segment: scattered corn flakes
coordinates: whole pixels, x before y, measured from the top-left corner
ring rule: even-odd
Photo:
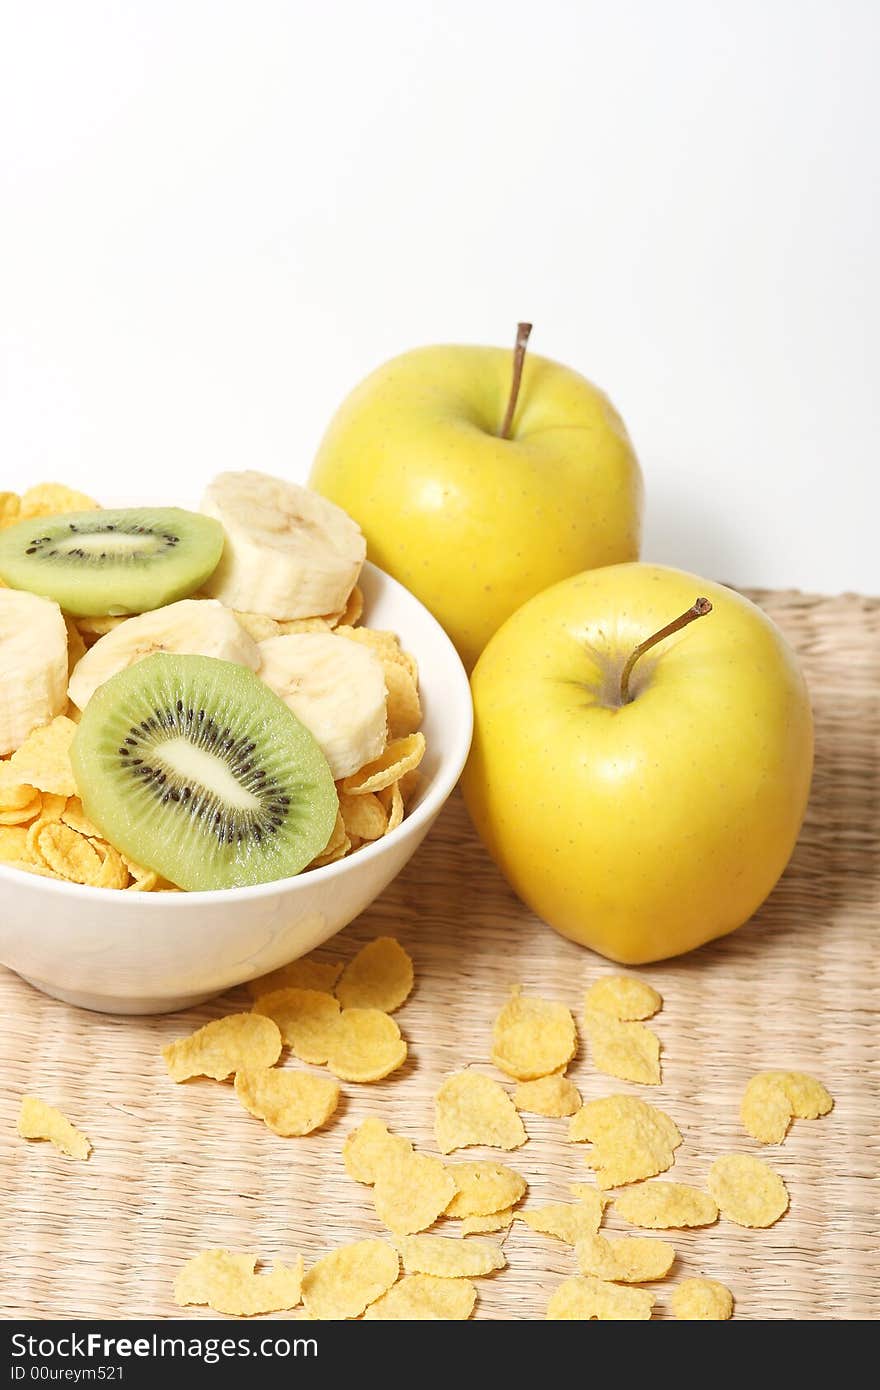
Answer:
[[[373,1192],[374,1206],[379,1220],[396,1235],[409,1235],[425,1230],[446,1210],[456,1191],[454,1180],[440,1159],[415,1153],[401,1154],[377,1167]]]
[[[517,985],[495,1020],[493,1032],[492,1061],[504,1072],[520,1081],[543,1077],[567,1065],[577,1048],[577,1037],[573,1017],[565,1005],[538,998],[525,997]]]
[[[397,1245],[405,1270],[409,1273],[422,1273],[448,1279],[461,1277],[472,1278],[483,1276],[504,1268],[507,1263],[504,1253],[497,1244],[486,1241],[463,1241],[454,1237],[435,1235],[416,1234],[399,1239]]]
[[[619,1195],[615,1200],[615,1212],[631,1225],[656,1229],[696,1227],[713,1224],[718,1219],[718,1207],[713,1197],[693,1186],[660,1180],[642,1183]]]
[[[515,1214],[515,1218],[523,1222],[535,1231],[553,1237],[573,1246],[588,1236],[596,1233],[601,1225],[604,1209],[609,1199],[595,1189],[585,1189],[576,1203],[550,1203],[539,1207],[527,1208]]]
[[[653,1016],[662,1007],[662,996],[644,981],[630,976],[615,975],[601,978],[593,983],[586,993],[585,1008],[587,1012],[596,1011],[607,1013],[621,1021],[645,1020]]]
[[[18,1132],[21,1137],[33,1140],[49,1140],[60,1153],[79,1160],[87,1160],[92,1149],[91,1143],[84,1133],[77,1129],[59,1110],[34,1096],[24,1095],[22,1099],[18,1122]]]
[[[674,1162],[674,1151],[683,1141],[676,1125],[663,1111],[639,1098],[617,1094],[589,1102],[570,1120],[569,1137],[572,1142],[589,1142],[594,1146],[586,1158],[588,1165],[596,1170],[597,1186],[602,1189],[637,1182],[667,1170]]]
[[[465,1070],[451,1075],[444,1080],[436,1096],[434,1132],[440,1152],[447,1154],[459,1148],[480,1145],[510,1150],[520,1147],[527,1139],[527,1133],[508,1093],[494,1080],[474,1070]]]
[[[254,1273],[258,1256],[251,1254],[234,1254],[224,1250],[203,1251],[187,1261],[175,1278],[174,1295],[177,1306],[203,1304],[220,1313],[237,1316],[251,1316],[292,1309],[298,1305],[302,1297],[303,1257],[299,1256],[291,1267],[278,1263],[266,1274]]]
[[[425,752],[425,737],[420,731],[402,738],[390,740],[381,756],[367,764],[356,773],[342,780],[341,789],[344,793],[359,794],[377,792],[387,787],[420,764]]]
[[[308,989],[324,993],[332,993],[343,968],[343,961],[319,962],[307,956],[294,961],[257,979],[247,982],[248,992],[255,998],[286,988]]]
[[[285,1137],[306,1135],[323,1125],[337,1110],[340,1092],[338,1084],[328,1078],[305,1072],[269,1066],[257,1069],[248,1068],[237,1071],[235,1077],[235,1091],[244,1108],[256,1117],[262,1119],[272,1132]]]
[[[594,1277],[576,1276],[563,1281],[551,1296],[546,1314],[548,1320],[647,1320],[651,1318],[655,1300],[653,1295],[644,1290],[610,1283]]]
[[[789,1208],[789,1195],[782,1178],[763,1161],[747,1154],[730,1154],[716,1159],[709,1169],[707,1185],[723,1216],[741,1226],[752,1228],[764,1228],[773,1225]]]
[[[476,1300],[476,1289],[468,1279],[442,1278],[424,1274],[406,1275],[383,1295],[366,1309],[363,1320],[465,1320],[469,1318]]]
[[[336,995],[344,1008],[372,1008],[392,1013],[404,1003],[413,988],[414,973],[412,960],[396,939],[386,936],[366,944],[345,968],[336,986]]]
[[[347,836],[351,838],[356,837],[369,841],[380,839],[387,831],[387,813],[382,803],[375,794],[352,795],[342,792],[339,798],[340,809]]]
[[[513,1208],[507,1208],[501,1211],[486,1215],[476,1215],[463,1218],[461,1224],[461,1235],[466,1236],[470,1235],[508,1231],[512,1223],[514,1216]]]
[[[343,1160],[347,1172],[355,1181],[368,1185],[374,1184],[380,1171],[411,1154],[413,1150],[410,1141],[389,1131],[383,1122],[374,1117],[368,1117],[354,1130],[349,1133],[343,1145]]]
[[[34,730],[12,755],[8,763],[22,783],[26,783],[43,792],[49,792],[66,798],[76,795],[77,789],[69,756],[69,750],[78,726],[65,715],[59,715],[48,724]]]
[[[592,1275],[605,1280],[630,1284],[663,1279],[671,1268],[675,1258],[675,1248],[665,1240],[642,1237],[606,1237],[597,1233],[578,1240],[575,1248],[579,1271],[584,1275]]]
[[[318,990],[287,987],[259,996],[253,1006],[254,1013],[268,1017],[277,1024],[284,1042],[300,1060],[316,1065],[326,1064],[330,1051],[332,1038],[339,1021],[340,1009],[338,1001],[331,995]]]
[[[532,1080],[519,1082],[514,1092],[514,1101],[518,1110],[539,1115],[555,1118],[569,1117],[577,1112],[582,1104],[582,1099],[574,1083],[562,1074],[555,1073]]]
[[[278,1060],[282,1047],[281,1033],[273,1020],[255,1013],[238,1013],[209,1022],[189,1036],[174,1041],[161,1048],[170,1077],[176,1082],[182,1082],[196,1076],[208,1076],[221,1082],[240,1069],[270,1067]]]
[[[417,731],[422,721],[422,711],[417,685],[410,670],[396,661],[386,659],[383,663],[387,695],[387,712],[389,736],[394,739],[404,737]]]
[[[404,1064],[407,1056],[407,1046],[395,1021],[387,1014],[376,1008],[345,1008],[341,1013],[331,1035],[326,1065],[332,1072],[343,1080],[366,1083],[381,1080]]]
[[[445,1212],[448,1217],[459,1218],[474,1216],[483,1217],[514,1206],[525,1194],[527,1184],[524,1178],[514,1170],[502,1164],[476,1160],[447,1165],[447,1170],[455,1180],[456,1192]]]
[[[675,1318],[682,1320],[728,1320],[733,1314],[733,1297],[730,1290],[723,1284],[713,1279],[693,1277],[684,1280],[673,1290],[670,1302]]]
[[[593,1063],[597,1070],[613,1077],[641,1084],[657,1085],[661,1082],[659,1037],[641,1022],[621,1022],[610,1014],[599,1011],[586,1011],[584,1020],[585,1028],[588,1035]]]
[[[744,1093],[740,1112],[743,1125],[751,1136],[764,1144],[777,1144],[782,1142],[793,1118],[815,1119],[829,1112],[833,1105],[833,1100],[823,1085],[806,1074],[798,1072],[767,1071],[758,1074],[749,1081]]]
[[[92,511],[100,509],[98,503],[84,494],[57,483],[41,483],[27,490],[20,499],[20,516],[22,520],[38,517],[57,515],[68,512],[85,511]]]
[[[371,1239],[343,1245],[321,1259],[305,1273],[302,1288],[303,1299],[308,1317],[318,1320],[343,1320],[359,1317],[369,1305],[381,1297],[397,1280],[399,1272],[399,1257],[395,1248],[385,1240]]]

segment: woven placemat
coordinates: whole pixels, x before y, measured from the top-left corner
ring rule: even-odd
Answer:
[[[322,953],[347,957],[380,931],[397,934],[417,961],[417,989],[397,1017],[412,1049],[406,1068],[383,1084],[349,1087],[336,1121],[325,1132],[299,1140],[276,1138],[241,1109],[228,1087],[208,1081],[172,1086],[159,1056],[160,1044],[245,1000],[242,992],[181,1016],[144,1019],[90,1015],[46,998],[0,969],[0,1239],[0,1311],[7,1317],[199,1317],[203,1310],[178,1311],[170,1300],[174,1274],[187,1257],[209,1246],[254,1251],[266,1259],[303,1253],[307,1263],[344,1241],[381,1233],[366,1190],[346,1177],[339,1155],[343,1137],[364,1115],[375,1114],[431,1150],[432,1097],[445,1072],[488,1057],[491,1020],[514,981],[566,1001],[579,1015],[583,986],[608,967],[546,928],[513,897],[476,840],[456,796],[409,867],[375,906]],[[877,1315],[880,1272],[876,1178],[880,1165],[880,1070],[877,1065],[878,954],[875,942],[880,914],[880,600],[763,592],[753,595],[783,628],[802,656],[815,701],[817,771],[807,822],[793,862],[770,901],[742,931],[693,955],[642,971],[663,993],[666,1006],[654,1022],[664,1047],[664,1085],[641,1092],[671,1113],[686,1137],[670,1177],[701,1183],[712,1158],[724,1151],[760,1152],[737,1121],[745,1081],[760,1068],[794,1066],[818,1075],[835,1095],[835,1110],[820,1122],[796,1122],[783,1147],[763,1151],[791,1189],[791,1210],[772,1230],[748,1231],[721,1220],[715,1228],[670,1234],[679,1255],[673,1277],[704,1272],[733,1288],[738,1318],[868,1318]],[[549,1293],[575,1266],[570,1249],[515,1223],[505,1245],[509,1268],[480,1282],[476,1317],[497,1319],[543,1318]],[[509,1159],[529,1180],[531,1202],[568,1199],[568,1183],[589,1178],[580,1148],[565,1143],[566,1122],[526,1117],[531,1141]],[[45,1144],[28,1144],[14,1136],[21,1093],[33,1092],[62,1107],[93,1139],[90,1163],[66,1161]],[[587,1098],[625,1087],[595,1075],[580,1055],[570,1071]],[[667,1315],[669,1282],[657,1286],[659,1318]],[[610,1209],[609,1230],[624,1230]],[[457,1157],[498,1156],[473,1149]]]

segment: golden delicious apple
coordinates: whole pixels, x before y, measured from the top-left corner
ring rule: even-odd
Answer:
[[[646,564],[625,564],[577,575],[539,594],[511,617],[491,640],[472,674],[476,735],[463,783],[468,809],[487,847],[519,896],[557,931],[615,960],[635,965],[679,954],[741,926],[771,892],[791,855],[804,814],[811,780],[813,737],[808,693],[795,656],[772,621],[739,593],[680,571]]]
[[[639,557],[642,499],[641,473],[623,422],[605,395],[574,370],[536,355],[524,359],[528,325],[521,325],[514,357],[504,349],[463,346],[426,347],[404,354],[381,367],[359,385],[338,410],[320,446],[310,479],[312,486],[347,510],[365,531],[369,557],[415,593],[444,625],[469,668],[498,626],[526,600],[554,582],[585,569]]]

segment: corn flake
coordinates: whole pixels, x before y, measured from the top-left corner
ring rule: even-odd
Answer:
[[[78,833],[91,839],[102,838],[102,833],[86,815],[79,797],[74,796],[68,799],[60,819]]]
[[[278,1263],[267,1273],[255,1274],[257,1256],[250,1254],[234,1254],[224,1250],[203,1251],[185,1263],[175,1279],[174,1296],[178,1306],[203,1304],[220,1313],[237,1316],[252,1316],[293,1309],[301,1302],[303,1275],[302,1255],[289,1267]]]
[[[462,1278],[444,1278],[423,1274],[406,1275],[382,1296],[366,1309],[363,1320],[465,1320],[469,1318],[476,1300],[476,1289],[469,1280]]]
[[[265,615],[246,611],[232,610],[234,616],[238,623],[253,640],[258,643],[264,640],[280,635],[280,624],[274,619]]]
[[[351,795],[343,792],[339,796],[340,810],[348,837],[371,841],[381,838],[387,832],[387,812],[376,794]]]
[[[424,755],[426,745],[424,736],[420,731],[402,738],[390,740],[381,756],[367,764],[356,773],[342,780],[341,789],[343,793],[358,794],[374,793],[386,788],[419,765]]]
[[[514,1216],[513,1208],[507,1208],[501,1211],[487,1215],[476,1215],[463,1218],[461,1222],[461,1235],[466,1236],[470,1235],[508,1231],[512,1223]]]
[[[604,1280],[629,1284],[663,1279],[671,1268],[675,1258],[674,1246],[663,1240],[641,1237],[606,1237],[597,1233],[586,1237],[576,1243],[576,1256],[580,1274],[595,1276]]]
[[[43,862],[57,873],[70,881],[81,884],[97,884],[102,868],[102,859],[88,839],[61,822],[38,824],[34,843],[39,856],[39,862]]]
[[[273,1020],[255,1013],[239,1013],[215,1020],[203,1026],[189,1036],[174,1041],[161,1048],[170,1077],[176,1082],[182,1082],[196,1076],[207,1076],[219,1081],[224,1080],[238,1070],[273,1066],[280,1056],[282,1045],[281,1033]]]
[[[584,1189],[578,1201],[574,1203],[550,1203],[540,1207],[527,1208],[516,1214],[516,1218],[526,1224],[534,1231],[553,1237],[573,1246],[582,1240],[598,1231],[608,1199],[595,1189]]]
[[[670,1302],[675,1319],[684,1320],[728,1320],[733,1314],[733,1297],[730,1290],[722,1283],[713,1279],[693,1277],[684,1280],[673,1290]]]
[[[716,1159],[709,1169],[707,1185],[723,1216],[738,1225],[750,1228],[764,1228],[773,1225],[789,1208],[789,1195],[782,1178],[763,1161],[747,1154],[730,1154]]]
[[[25,805],[15,808],[0,811],[0,826],[14,826],[19,827],[29,825],[42,814],[42,797],[40,792],[33,792],[31,798]]]
[[[394,1247],[384,1239],[370,1239],[343,1245],[318,1261],[305,1273],[302,1289],[303,1299],[308,1317],[318,1320],[343,1320],[359,1317],[369,1305],[381,1297],[397,1280],[399,1272],[399,1256]]]
[[[656,1229],[696,1227],[710,1225],[718,1219],[718,1208],[713,1196],[692,1186],[667,1181],[653,1181],[644,1183],[620,1194],[615,1200],[615,1211],[630,1225]]]
[[[33,731],[9,760],[9,764],[20,781],[26,783],[43,792],[48,792],[66,798],[76,795],[77,790],[69,755],[70,748],[78,726],[65,715],[59,715],[48,724]]]
[[[0,862],[6,862],[27,859],[28,855],[27,845],[28,837],[28,829],[18,825],[0,825]]]
[[[509,1095],[497,1082],[476,1071],[465,1070],[446,1077],[436,1096],[434,1131],[440,1152],[447,1154],[459,1148],[480,1145],[510,1150],[520,1147],[527,1139],[527,1133]]]
[[[573,1018],[566,1006],[539,998],[528,998],[516,987],[496,1018],[493,1031],[492,1061],[503,1071],[520,1081],[545,1076],[567,1065],[577,1048],[577,1037]]]
[[[127,866],[119,852],[110,844],[102,840],[90,841],[101,860],[101,867],[94,886],[118,890],[128,888],[129,872]]]
[[[35,788],[27,784],[23,784],[8,761],[3,759],[0,763],[0,810],[18,810],[27,806],[39,795]]]
[[[415,1153],[401,1154],[377,1168],[373,1192],[374,1206],[379,1220],[397,1235],[409,1235],[425,1230],[444,1212],[455,1194],[455,1184],[452,1177],[440,1159]]]
[[[27,490],[20,499],[20,516],[22,520],[38,517],[59,515],[66,512],[91,511],[100,509],[99,504],[91,498],[84,494],[57,483],[41,483]]]
[[[463,1241],[454,1237],[435,1235],[415,1234],[398,1240],[397,1245],[405,1270],[409,1273],[422,1273],[448,1279],[461,1277],[472,1278],[483,1276],[504,1268],[507,1263],[504,1253],[497,1244],[486,1241]]]
[[[391,1014],[404,1003],[413,988],[414,974],[412,960],[396,939],[386,936],[377,939],[365,945],[343,971],[336,988],[336,995],[344,1008],[374,1008]]]
[[[486,1161],[464,1161],[446,1166],[455,1183],[456,1191],[445,1213],[448,1217],[457,1218],[476,1216],[483,1217],[512,1207],[524,1196],[527,1185],[525,1179],[516,1171],[504,1165]]]
[[[546,1314],[548,1320],[647,1320],[651,1318],[655,1300],[653,1295],[644,1290],[610,1283],[590,1276],[575,1276],[564,1281],[551,1296]]]
[[[16,523],[20,518],[20,497],[15,493],[3,490],[0,494],[0,530]],[[0,581],[1,586],[4,581]]]
[[[563,1075],[555,1073],[532,1080],[520,1082],[515,1089],[514,1102],[518,1110],[539,1115],[555,1118],[569,1117],[577,1112],[583,1103],[579,1092],[573,1082]]]
[[[343,1145],[343,1160],[347,1172],[355,1181],[368,1185],[374,1184],[380,1171],[407,1157],[413,1150],[410,1141],[389,1131],[383,1122],[374,1117],[368,1117],[354,1130],[349,1133]]]
[[[637,1182],[667,1170],[674,1162],[674,1151],[683,1141],[676,1125],[663,1111],[639,1098],[623,1095],[614,1095],[589,1102],[571,1119],[568,1136],[572,1142],[590,1142],[593,1147],[586,1161],[596,1171],[597,1186],[602,1189]]]
[[[306,1135],[325,1124],[337,1109],[340,1092],[338,1084],[328,1078],[305,1072],[269,1066],[257,1069],[250,1068],[237,1071],[235,1077],[235,1091],[244,1108],[252,1115],[263,1120],[274,1133],[285,1137]]]
[[[825,1114],[832,1108],[833,1100],[822,1084],[801,1072],[766,1071],[754,1076],[749,1082],[744,1093],[740,1112],[743,1125],[751,1136],[764,1144],[777,1144],[782,1142],[793,1118],[815,1119]]]
[[[259,996],[253,1006],[253,1013],[272,1019],[278,1027],[284,1042],[301,1061],[321,1066],[327,1062],[334,1033],[339,1021],[340,1009],[338,1001],[331,995],[318,990],[287,987]]]
[[[36,1097],[25,1094],[22,1099],[18,1122],[18,1132],[21,1137],[31,1140],[49,1140],[61,1154],[79,1160],[87,1160],[92,1149],[91,1143],[84,1133],[77,1129],[59,1110]]]
[[[644,981],[630,976],[616,975],[600,978],[588,989],[585,1000],[586,1013],[597,1011],[609,1014],[621,1021],[645,1020],[653,1016],[662,1006],[662,996]]]
[[[285,988],[307,989],[325,993],[332,993],[343,968],[343,962],[321,962],[313,960],[309,957],[303,957],[248,983],[247,988],[252,997],[257,998]]]
[[[593,1064],[597,1070],[613,1077],[641,1084],[658,1085],[661,1080],[659,1056],[660,1042],[656,1034],[641,1022],[621,1022],[610,1014],[598,1011],[588,1011],[585,1015],[585,1028],[589,1038]]]
[[[343,1080],[366,1083],[381,1080],[405,1063],[408,1049],[394,1020],[382,1011],[374,1008],[347,1008],[342,1011],[331,1035],[329,1053],[326,1060],[327,1068]]]
[[[417,685],[410,670],[395,660],[384,660],[383,665],[387,696],[387,713],[389,736],[394,739],[404,737],[417,731],[422,721],[422,711]]]
[[[400,781],[396,781],[388,788],[384,789],[377,794],[385,808],[387,816],[386,835],[392,832],[403,822],[405,808]]]

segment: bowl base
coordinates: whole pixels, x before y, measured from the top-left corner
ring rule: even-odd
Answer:
[[[171,1013],[197,1006],[216,996],[216,991],[187,995],[163,997],[140,996],[136,997],[96,994],[66,990],[23,974],[19,976],[37,990],[53,998],[85,1010],[110,1014],[143,1015]]]

